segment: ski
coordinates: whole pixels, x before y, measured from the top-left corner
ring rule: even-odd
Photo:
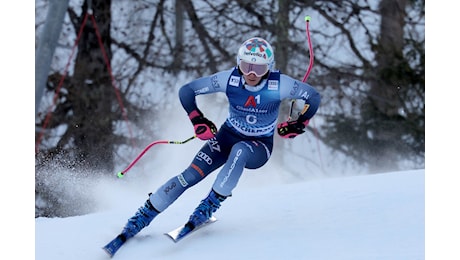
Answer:
[[[123,235],[119,235],[102,248],[110,257],[114,257],[113,256],[118,250],[126,241],[125,237],[121,236]]]
[[[214,216],[210,216],[212,217],[199,226],[196,227],[192,229],[186,224],[182,225],[175,229],[165,234],[167,236],[173,240],[176,243],[183,239],[183,238],[200,229],[203,227],[208,225],[217,221],[217,220]]]
[[[185,237],[198,230],[205,226],[206,226],[217,221],[217,220],[213,215],[211,218],[204,223],[199,226],[192,229],[188,226],[185,224],[165,234],[166,235],[170,238],[176,243]],[[122,235],[120,234],[102,248],[110,257],[113,257],[116,252],[121,248],[126,241],[126,238]]]

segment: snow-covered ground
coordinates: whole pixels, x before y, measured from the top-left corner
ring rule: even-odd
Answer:
[[[169,208],[119,250],[113,259],[233,259],[270,259],[361,260],[420,260],[425,259],[425,169],[418,170],[312,180],[293,183],[273,183],[259,186],[243,185],[235,190],[233,196],[226,200],[215,215],[219,220],[210,226],[200,230],[176,244],[162,233],[169,231],[185,221],[210,187],[209,183],[201,183],[187,191]],[[110,259],[101,247],[117,235],[128,219],[147,198],[146,194],[149,190],[121,191],[117,185],[101,185],[98,192],[106,195],[107,204],[100,211],[87,215],[64,218],[35,218],[35,260],[74,260]],[[263,178],[259,175],[252,178]],[[16,223],[3,223],[7,225]]]

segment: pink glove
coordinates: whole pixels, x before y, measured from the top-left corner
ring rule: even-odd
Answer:
[[[305,132],[304,129],[308,124],[309,120],[304,121],[306,122],[298,122],[296,119],[295,121],[285,122],[280,123],[277,127],[278,131],[278,134],[283,138],[294,138],[299,135]]]
[[[189,115],[189,117],[194,127],[194,130],[197,137],[202,140],[206,140],[210,139],[214,137],[217,131],[215,124],[203,116],[203,114],[198,110],[193,110]]]

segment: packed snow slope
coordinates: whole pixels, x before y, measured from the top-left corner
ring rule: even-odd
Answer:
[[[210,186],[206,184],[201,188],[189,190],[136,236],[127,242],[112,259],[169,259],[173,260],[196,259],[295,259],[332,260],[425,260],[425,228],[424,224],[425,170],[414,170],[370,175],[341,177],[291,183],[273,184],[257,187],[236,189],[233,196],[227,199],[215,215],[219,221],[198,231],[176,244],[163,235],[185,221],[198,203],[206,194]],[[62,218],[36,218],[35,223],[35,260],[84,260],[110,259],[101,247],[117,235],[128,219],[146,199],[147,195],[139,196],[134,191],[131,195],[124,193],[118,198],[111,196],[114,202],[99,212],[81,216]]]

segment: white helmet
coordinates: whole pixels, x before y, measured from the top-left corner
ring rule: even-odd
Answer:
[[[239,47],[237,58],[237,64],[242,72],[247,75],[251,72],[255,73],[256,75],[260,77],[267,73],[268,71],[273,69],[274,63],[274,54],[272,46],[268,42],[262,38],[258,37],[254,37],[247,40]]]

